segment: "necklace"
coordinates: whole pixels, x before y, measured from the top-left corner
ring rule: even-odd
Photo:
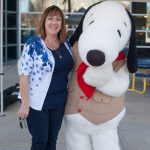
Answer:
[[[51,50],[51,49],[47,47],[48,49],[54,52],[58,55],[59,59],[62,59],[63,58],[61,54],[60,53],[60,48],[59,48],[55,50]]]
[[[58,54],[59,59],[62,59],[63,58],[61,54],[60,53],[60,47],[59,47],[56,49],[52,51],[56,52],[57,56]],[[47,47],[50,51],[52,49],[47,46]],[[45,41],[46,46],[47,45],[49,44]],[[46,44],[46,43],[47,43],[48,44]],[[56,48],[56,45],[55,46]],[[60,46],[60,45],[59,44],[59,46]]]
[[[59,48],[55,50],[56,53],[61,60],[63,58],[61,54],[60,53],[60,48]]]

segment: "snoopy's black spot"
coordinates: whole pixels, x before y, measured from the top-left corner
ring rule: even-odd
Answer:
[[[120,30],[117,30],[118,33],[121,39],[121,34]]]
[[[95,22],[93,21],[92,21],[88,24],[90,25]]]

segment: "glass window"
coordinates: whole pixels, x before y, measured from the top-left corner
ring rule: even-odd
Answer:
[[[69,30],[67,34],[68,38],[70,38],[73,34],[74,30]]]
[[[21,8],[20,7],[21,12],[29,12],[29,0],[20,0],[20,4]]]
[[[147,25],[147,21],[150,19],[150,15],[149,17],[147,16],[134,16],[135,23],[137,31],[138,30],[145,30]]]
[[[146,14],[147,12],[147,7],[146,2],[133,2],[132,5],[132,13],[137,14]]]
[[[136,37],[137,45],[144,46],[150,46],[150,32],[146,33],[148,32],[136,32]]]
[[[8,49],[7,54],[8,61],[13,59],[17,59],[17,50],[16,52],[17,47],[15,46],[11,46],[9,47],[8,45],[7,51]]]
[[[5,27],[5,15],[3,11],[3,27]]]
[[[150,45],[150,29],[147,29],[145,35],[145,43],[149,43]]]
[[[1,9],[1,2],[0,5],[0,20],[3,18],[1,18],[3,14],[3,11]],[[2,33],[0,32],[0,46],[2,45],[1,40]],[[1,29],[4,27],[1,26],[1,22],[0,25],[0,30],[1,32]]]
[[[21,43],[25,43],[29,38],[35,34],[35,30],[21,30]]]
[[[3,45],[3,61],[5,61],[5,47]]]
[[[41,15],[35,14],[22,14],[21,17],[21,27],[24,28],[36,28],[37,24],[38,24],[41,17]]]
[[[3,10],[5,10],[5,2],[3,0]],[[0,9],[1,9],[1,8],[0,7]]]
[[[150,48],[138,48],[138,58],[149,58],[150,60]]]
[[[17,0],[7,0],[7,10],[10,11],[16,11],[16,7],[17,5],[16,4]]]
[[[66,20],[67,28],[70,29],[75,29],[80,21],[83,15],[84,14],[70,14],[72,15],[69,14],[67,15],[66,16]],[[77,10],[77,13],[83,13],[87,10],[83,8],[81,8],[81,10],[80,8],[78,12]]]
[[[7,38],[8,44],[16,44],[17,38],[16,40],[17,36],[16,38],[17,34],[16,36],[16,30],[9,30],[11,29],[7,30]]]
[[[137,14],[150,14],[150,2],[133,2],[132,5],[132,13]]]
[[[16,19],[16,14],[8,14],[7,17],[7,24],[8,26],[6,27],[11,28],[16,28],[16,21],[17,17]]]
[[[60,7],[60,8],[64,10],[65,5],[63,5],[63,0],[56,0],[58,1],[54,0],[20,0],[21,6],[21,12],[41,12],[47,7],[51,5],[56,5]]]
[[[5,44],[5,30],[3,30],[3,44]]]

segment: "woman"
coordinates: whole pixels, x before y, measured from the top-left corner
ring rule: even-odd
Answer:
[[[37,36],[30,38],[26,43],[23,50],[19,69],[20,75],[20,95],[22,102],[18,114],[21,119],[27,119],[28,128],[30,133],[32,137],[32,143],[31,150],[56,150],[56,142],[57,138],[62,122],[68,91],[67,93],[68,75],[71,70],[73,66],[73,60],[68,42],[66,40],[66,28],[63,13],[59,7],[55,6],[49,6],[44,12],[42,16],[36,31]]]

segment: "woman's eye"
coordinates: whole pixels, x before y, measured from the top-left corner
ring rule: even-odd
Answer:
[[[57,18],[58,22],[59,21],[63,20],[61,18]]]
[[[52,20],[52,17],[49,17],[48,20]]]
[[[121,34],[120,30],[117,30],[118,33],[121,39]]]
[[[90,25],[95,22],[93,21],[92,21],[88,24]]]

